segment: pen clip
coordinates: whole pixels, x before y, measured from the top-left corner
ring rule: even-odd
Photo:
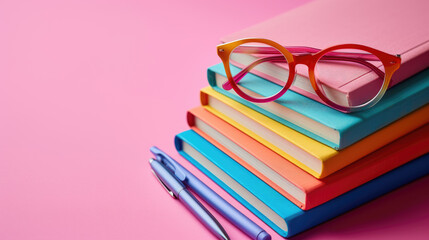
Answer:
[[[151,170],[153,174],[155,177],[163,187],[168,193],[170,196],[176,199],[177,199],[177,197],[167,186],[157,175],[153,170]]]
[[[186,174],[181,170],[181,166],[180,166],[176,163],[174,159],[173,159],[168,155],[158,148],[154,146],[150,148],[150,150],[154,155],[156,158],[156,160],[160,162],[174,173],[175,175],[180,181],[184,182],[186,178]]]

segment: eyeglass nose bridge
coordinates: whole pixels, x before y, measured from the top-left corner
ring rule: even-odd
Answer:
[[[305,65],[309,68],[311,68],[313,64],[314,66],[315,61],[315,57],[314,55],[310,53],[305,53],[307,54],[294,55],[294,59],[295,65],[297,65],[301,64]]]

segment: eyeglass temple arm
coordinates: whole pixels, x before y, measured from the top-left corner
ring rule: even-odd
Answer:
[[[240,53],[259,54],[278,54],[279,52],[278,50],[272,47],[264,46],[240,46],[236,48],[235,47],[234,52]],[[379,61],[379,59],[374,55],[370,53],[364,53],[342,52],[329,52],[324,56],[340,56],[344,57],[357,58],[368,61]],[[283,46],[291,53],[317,53],[321,51],[321,49],[303,46]]]
[[[369,61],[379,61],[378,57],[370,53],[363,53],[343,52],[330,52],[324,55],[325,56],[337,56],[342,57],[355,58],[364,60]],[[296,46],[292,47],[285,47],[289,52],[294,53],[317,53],[321,51],[320,49],[302,46]]]
[[[330,61],[328,60],[337,61],[345,61],[354,62],[365,66],[374,71],[380,78],[384,78],[384,73],[378,68],[372,64],[360,58],[348,57],[344,56],[343,54],[350,56],[351,55],[363,55],[358,53],[328,53],[321,58],[322,61]],[[234,82],[238,83],[243,77],[255,67],[260,64],[266,62],[284,62],[285,60],[282,54],[277,56],[272,56],[268,57],[260,58],[256,60],[243,69],[237,74],[233,78]],[[294,50],[299,50],[305,49],[309,50],[304,53],[310,53],[309,51],[313,51],[317,52],[320,50],[316,49],[307,47],[295,47]],[[261,52],[256,53],[258,54],[278,54],[277,50],[272,51],[267,48],[267,51]],[[232,88],[230,83],[227,80],[222,86],[225,90],[229,90]],[[370,54],[363,54],[366,55],[374,55]],[[262,47],[256,47],[260,49]],[[377,60],[379,59],[374,56]],[[302,51],[298,53],[303,53]],[[292,52],[297,53],[296,51]]]
[[[329,60],[336,61],[345,61],[354,62],[365,66],[374,71],[380,78],[384,78],[384,74],[382,70],[381,70],[377,67],[371,63],[366,61],[359,58],[348,57],[336,56],[331,56],[328,54],[326,55],[325,55],[320,59],[323,61]]]

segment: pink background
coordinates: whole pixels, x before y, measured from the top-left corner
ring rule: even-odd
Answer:
[[[252,4],[248,1],[173,1],[151,2],[147,1],[101,0],[53,1],[0,1],[0,240],[31,239],[213,239],[212,235],[178,202],[169,197],[151,174],[148,163],[150,146],[156,145],[168,152],[269,232],[275,240],[282,238],[193,168],[176,153],[173,144],[174,135],[186,129],[185,111],[199,104],[199,89],[207,85],[205,68],[219,62],[214,49],[220,37],[300,5],[306,1],[271,1]],[[429,220],[428,214],[429,178],[426,177],[366,205],[299,235],[294,239],[378,239],[383,237],[391,239],[423,239],[428,232]],[[215,214],[233,239],[246,239],[244,234]]]

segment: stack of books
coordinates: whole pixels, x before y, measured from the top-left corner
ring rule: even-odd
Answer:
[[[311,91],[305,77],[297,78],[291,90],[275,101],[268,103],[254,103],[241,98],[233,91],[223,90],[222,85],[227,79],[223,65],[219,64],[208,68],[209,86],[201,90],[201,106],[188,111],[187,120],[191,129],[177,135],[175,141],[177,151],[282,236],[289,237],[328,220],[429,173],[429,68],[429,34],[427,30],[412,28],[409,24],[420,24],[424,14],[427,21],[427,15],[417,6],[404,3],[392,3],[388,1],[348,1],[333,0],[314,2],[224,38],[224,42],[245,37],[266,37],[290,45],[303,45],[321,48],[336,44],[336,41],[353,42],[401,53],[402,65],[394,77],[390,88],[380,102],[368,110],[352,113],[343,113],[323,104]],[[243,77],[250,81],[266,82],[255,89],[250,88],[246,90],[261,95],[272,82],[267,80],[269,74],[249,74]],[[341,86],[333,89],[346,97],[359,96],[350,93],[368,87],[363,84],[352,84],[354,88]],[[310,16],[315,20],[305,33],[299,30],[304,26],[295,26],[297,22],[305,24]],[[393,15],[387,28],[385,20],[377,23],[376,19],[385,19],[386,15]],[[323,28],[325,34],[315,38],[312,32]],[[382,4],[386,13],[382,15],[373,4]],[[345,18],[352,26],[347,30],[340,23]],[[402,13],[402,19],[396,19],[395,12]],[[367,11],[365,18],[361,18],[361,13]],[[231,72],[240,70],[232,66]],[[353,22],[354,17],[361,22]],[[405,28],[397,28],[399,24]],[[401,34],[408,36],[400,38]]]

